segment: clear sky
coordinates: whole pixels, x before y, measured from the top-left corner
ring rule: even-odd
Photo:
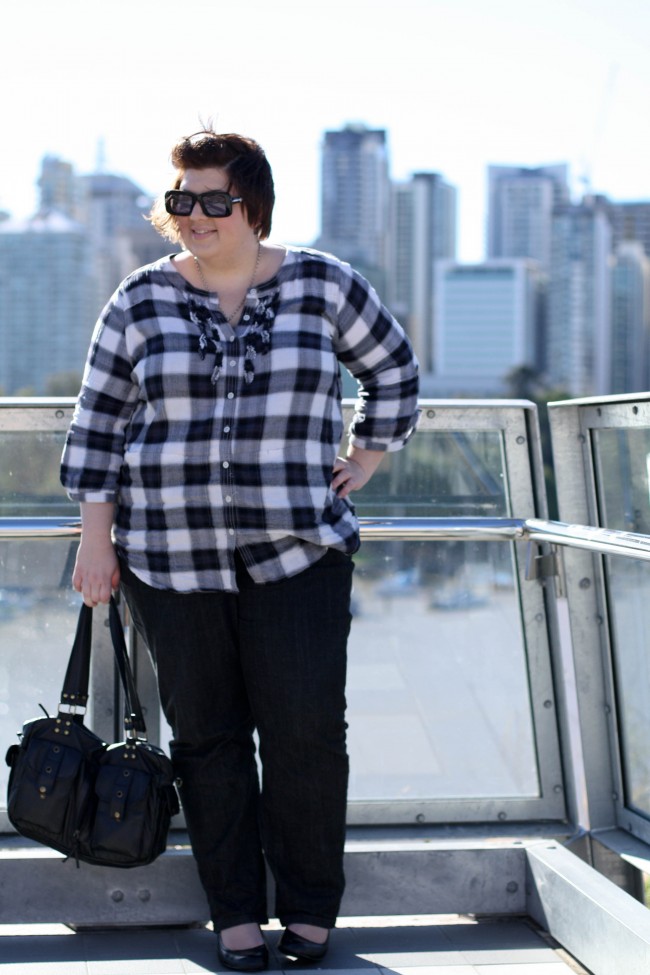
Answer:
[[[253,135],[264,147],[274,169],[277,197],[273,238],[294,243],[310,243],[319,232],[319,163],[322,132],[356,120],[388,131],[392,178],[401,180],[417,169],[438,171],[459,190],[459,257],[479,261],[484,253],[486,167],[490,163],[531,165],[568,162],[576,194],[586,184],[616,200],[650,199],[650,2],[644,0],[301,0],[8,0],[1,13],[0,132],[3,153],[0,207],[22,217],[35,209],[35,183],[43,154],[52,153],[72,162],[80,173],[94,171],[101,139],[107,170],[129,176],[150,194],[169,185],[169,148],[177,136],[195,131],[210,116],[219,129]]]

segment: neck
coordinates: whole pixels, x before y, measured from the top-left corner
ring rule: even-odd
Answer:
[[[217,284],[213,277],[212,283],[206,275],[204,265],[194,254],[193,259],[200,282],[201,287],[209,291],[217,292],[221,306],[222,313],[226,316],[226,320],[230,322],[238,315],[245,303],[248,291],[253,286],[258,271],[261,253],[261,242],[257,241],[256,252],[251,274],[249,278],[245,277],[243,269],[245,265],[243,258],[231,276],[220,274]]]
[[[232,283],[236,284],[241,277],[246,277],[250,272],[260,253],[261,242],[255,237],[240,246],[237,250],[226,255],[222,254],[216,257],[194,257],[194,261],[199,264],[207,280],[214,282],[214,289],[218,290],[219,286],[224,287]]]

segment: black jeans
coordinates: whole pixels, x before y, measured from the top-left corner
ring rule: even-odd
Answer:
[[[216,930],[247,922],[267,922],[264,855],[274,877],[276,890],[275,914],[284,925],[297,921],[331,928],[335,923],[344,886],[343,859],[348,773],[345,713],[346,648],[351,618],[349,608],[353,563],[348,556],[330,549],[319,562],[294,577],[267,585],[254,584],[238,556],[238,594],[217,592],[184,594],[147,587],[122,563],[122,588],[135,625],[148,647],[156,669],[162,708],[173,732],[171,750],[190,839]],[[260,792],[253,734],[258,731],[263,784]]]

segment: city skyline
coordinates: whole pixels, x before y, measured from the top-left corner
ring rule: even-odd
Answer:
[[[485,254],[487,165],[535,166],[567,163],[575,197],[587,186],[618,201],[650,198],[650,156],[643,124],[650,93],[650,74],[645,41],[650,32],[650,11],[631,0],[621,0],[614,8],[604,0],[549,0],[543,8],[502,0],[486,8],[476,0],[405,0],[398,8],[385,0],[335,0],[317,11],[290,0],[269,7],[260,0],[242,0],[236,11],[224,12],[201,0],[189,0],[181,9],[167,0],[115,1],[105,12],[99,29],[82,0],[28,0],[5,15],[6,37],[28,39],[28,44],[6,44],[0,70],[6,96],[0,109],[8,176],[0,188],[0,206],[20,217],[34,211],[39,160],[47,153],[69,160],[80,174],[95,171],[98,152],[104,156],[106,171],[130,177],[148,194],[158,193],[169,181],[168,147],[177,135],[199,128],[199,119],[213,118],[218,128],[252,134],[265,148],[274,169],[278,195],[273,237],[304,244],[319,234],[320,151],[324,132],[357,120],[388,132],[391,179],[398,181],[420,170],[438,172],[459,191],[459,259],[480,261]]]

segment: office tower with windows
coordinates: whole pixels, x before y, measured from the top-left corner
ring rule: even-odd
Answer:
[[[554,213],[547,330],[545,354],[545,371],[550,384],[574,396],[602,395],[611,392],[611,274],[612,232],[605,201],[597,197],[585,197],[582,203],[557,207]]]
[[[365,275],[385,299],[386,252],[390,187],[387,139],[385,130],[371,129],[361,124],[349,124],[342,129],[325,132],[322,146],[321,169],[321,233],[315,245],[349,262]]]
[[[408,332],[423,371],[428,373],[434,368],[433,353],[435,322],[435,262],[441,259],[456,259],[457,197],[456,189],[444,180],[439,173],[417,172],[407,181],[396,183],[392,187],[386,295],[389,306]]]
[[[53,211],[19,222],[8,220],[0,222],[0,386],[7,396],[19,393],[41,395],[47,392],[48,381],[63,374],[74,374],[80,380],[94,323],[93,297],[94,293],[93,262],[90,242],[83,226],[60,213]]]
[[[459,264],[452,261],[438,261],[436,265],[436,313],[434,394],[438,396],[480,396],[505,395],[508,391],[508,377],[517,367],[537,368],[535,340],[546,277],[537,262],[524,259],[496,259],[477,264]]]
[[[650,260],[646,255],[640,241],[623,241],[617,249],[612,272],[612,330],[611,353],[611,393],[637,392],[648,389],[650,377],[649,369],[650,341]]]
[[[91,241],[95,263],[96,295],[95,303],[98,313],[121,280],[132,271],[178,249],[178,247],[163,239],[146,219],[153,201],[139,186],[126,177],[103,172],[78,177],[81,195],[81,218]]]
[[[625,241],[637,241],[642,244],[645,254],[650,258],[650,201],[638,201],[619,203],[609,201],[608,206],[608,212],[612,226],[613,238],[613,246],[615,250]]]
[[[531,258],[539,262],[543,269],[548,270],[551,260],[552,217],[555,206],[569,203],[568,167],[563,164],[531,168],[512,166],[489,165],[488,170],[488,208],[487,249],[488,258],[514,257]]]

